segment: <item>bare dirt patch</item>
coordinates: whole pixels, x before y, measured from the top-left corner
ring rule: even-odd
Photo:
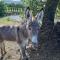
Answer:
[[[6,54],[3,59],[4,60],[19,60],[20,58],[20,54],[19,47],[17,43],[18,42],[7,41],[3,42],[5,43],[5,48],[7,53]]]

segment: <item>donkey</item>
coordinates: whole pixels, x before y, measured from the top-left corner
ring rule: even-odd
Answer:
[[[16,41],[17,39],[17,35],[16,28],[14,27],[7,26],[4,26],[0,27],[0,45],[1,53],[2,59],[5,53],[6,53],[5,48],[4,42],[5,40],[12,41]]]
[[[33,21],[29,21],[25,22],[28,24],[23,24],[23,26],[21,26],[17,29],[18,35],[19,38],[21,38],[17,40],[23,42],[20,44],[21,50],[22,53],[21,53],[24,58],[23,54],[24,56],[24,53],[27,57],[28,59],[29,57],[29,56],[28,52],[25,52],[25,49],[29,48],[35,49],[38,48],[38,34],[40,30],[41,25],[42,25],[43,14],[42,12],[42,17],[40,13],[40,11],[38,15]],[[27,46],[28,44],[28,48]],[[25,58],[23,59],[25,60]],[[41,21],[40,22],[40,20],[41,20]],[[25,47],[26,47],[27,48],[25,48]]]
[[[21,26],[16,27],[12,26],[14,27],[7,26],[6,28],[6,26],[0,27],[0,33],[1,31],[0,36],[1,34],[0,38],[0,42],[1,40],[3,43],[4,40],[13,41],[17,41],[18,45],[19,43],[20,49],[21,55],[20,55],[22,60],[24,59],[24,55],[28,57],[30,57],[27,55],[30,55],[25,53],[25,51],[28,44],[28,48],[29,46],[30,48],[29,43],[32,43],[31,47],[33,44],[33,48],[35,45],[37,47],[38,46],[38,42],[37,37],[38,39],[38,34],[40,27],[38,21],[39,20],[35,20],[31,22],[30,22],[28,26],[28,29],[26,29],[26,25],[28,24],[23,23],[25,24],[21,24]],[[5,51],[5,48],[4,49]]]
[[[28,40],[29,36],[28,38],[29,34],[29,33],[26,28],[26,24],[22,24],[22,25],[17,27],[11,26],[13,27],[8,26],[4,26],[0,27],[0,45],[4,45],[2,46],[4,47],[1,46],[1,53],[3,58],[3,52],[6,53],[5,48],[5,46],[3,42],[6,40],[9,41],[17,41],[18,45],[19,44],[22,57],[23,57],[23,53],[25,49],[24,49],[27,44],[28,46],[28,42],[29,38]]]

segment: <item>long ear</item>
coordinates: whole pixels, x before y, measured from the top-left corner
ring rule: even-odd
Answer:
[[[40,25],[42,25],[43,15],[44,17],[44,12],[42,11],[38,13],[36,17],[37,21],[39,24]]]

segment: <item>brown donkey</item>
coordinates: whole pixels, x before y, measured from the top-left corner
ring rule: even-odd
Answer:
[[[21,53],[20,57],[21,55],[23,60],[23,54],[25,54],[25,46],[28,45],[28,40],[29,36],[28,38],[28,32],[26,28],[26,24],[24,25],[24,24],[19,27],[18,25],[18,27],[14,26],[10,27],[12,26],[4,26],[0,27],[0,42],[1,48],[0,46],[1,50],[1,54],[3,58],[3,53],[5,53],[5,47],[4,42],[5,40],[10,41],[17,41],[18,45],[19,43],[20,49],[20,55]]]

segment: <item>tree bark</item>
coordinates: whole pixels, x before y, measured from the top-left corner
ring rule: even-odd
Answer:
[[[52,35],[54,27],[54,19],[55,13],[57,6],[59,0],[47,0],[47,1],[44,13],[44,18],[43,19],[41,28],[38,39],[39,43],[41,46],[41,47],[48,48],[46,47],[53,48],[51,44],[53,42],[52,39]],[[50,44],[50,45],[49,46],[49,44]]]

